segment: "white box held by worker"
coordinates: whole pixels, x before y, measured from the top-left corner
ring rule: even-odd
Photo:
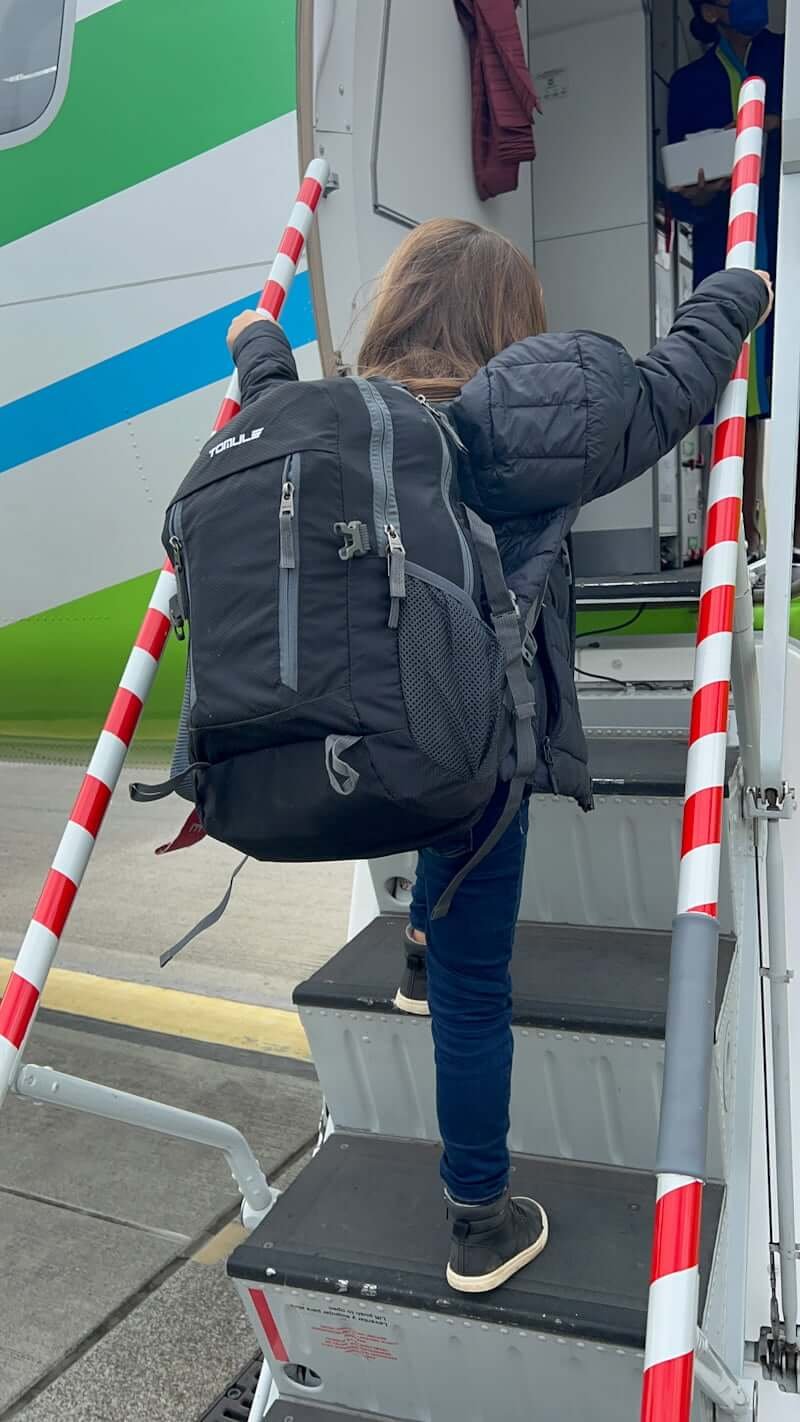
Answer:
[[[666,185],[670,190],[696,185],[698,173],[702,170],[707,181],[730,176],[733,166],[736,134],[733,128],[704,131],[690,135],[682,142],[664,146],[661,151]]]

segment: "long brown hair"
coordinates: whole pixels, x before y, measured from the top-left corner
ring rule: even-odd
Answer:
[[[498,353],[520,339],[541,333],[547,326],[542,286],[532,263],[510,240],[478,224],[454,219],[434,219],[415,228],[396,249],[382,273],[357,364],[360,375],[393,379],[432,399],[451,398],[472,375]]]

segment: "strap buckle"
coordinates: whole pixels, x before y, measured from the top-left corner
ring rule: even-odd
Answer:
[[[344,561],[348,561],[354,557],[367,555],[371,550],[368,527],[364,523],[358,520],[348,522],[337,522],[334,526],[334,531],[344,537],[344,544],[338,549],[339,557]]]

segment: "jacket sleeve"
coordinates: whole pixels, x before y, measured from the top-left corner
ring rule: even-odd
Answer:
[[[263,393],[272,381],[298,380],[297,369],[289,341],[281,327],[274,321],[264,320],[251,323],[238,337],[233,348],[233,358],[238,371],[241,393],[242,408]]]
[[[587,463],[582,502],[605,495],[636,478],[665,455],[708,414],[719,399],[733,373],[744,342],[766,309],[768,297],[763,280],[751,272],[736,269],[717,273],[706,279],[679,309],[670,332],[644,357],[635,362],[617,343],[619,378],[617,392],[605,381],[606,360],[597,361],[596,346],[604,338],[588,335],[578,337],[586,378],[590,422],[607,421],[610,432],[620,425],[610,447],[600,438],[590,442],[600,454]]]

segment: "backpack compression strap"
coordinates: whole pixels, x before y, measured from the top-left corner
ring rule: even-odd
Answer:
[[[521,805],[526,785],[532,780],[537,758],[533,723],[535,704],[523,657],[523,646],[532,631],[527,618],[523,635],[518,614],[504,577],[501,561],[492,528],[467,507],[465,511],[480,566],[489,607],[492,625],[504,655],[507,686],[513,708],[516,764],[505,805],[498,821],[468,862],[451,881],[434,908],[431,918],[436,919],[446,916],[458,889],[471,872],[493,849],[512,822]]]

